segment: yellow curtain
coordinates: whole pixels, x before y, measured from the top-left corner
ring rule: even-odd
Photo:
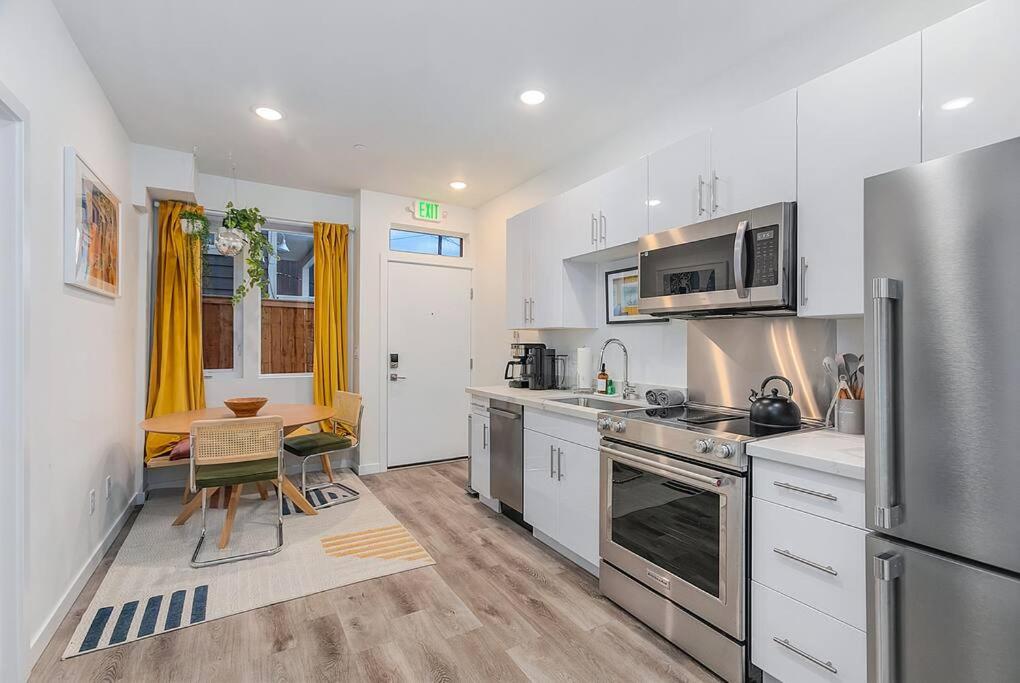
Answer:
[[[158,217],[156,289],[153,314],[146,418],[205,407],[201,321],[201,246],[199,242],[182,233],[179,214],[186,208],[195,208],[179,202],[161,201]],[[177,435],[147,434],[145,448],[145,460],[167,453],[180,439]]]
[[[348,225],[314,222],[314,314],[313,397],[316,404],[329,407],[333,405],[333,398],[337,390],[347,390],[348,333],[346,323],[348,315],[348,258],[347,251],[349,231]],[[330,430],[330,424],[324,421],[321,426],[323,430]]]

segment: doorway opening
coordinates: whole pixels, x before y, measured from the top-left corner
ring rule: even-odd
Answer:
[[[22,680],[28,647],[24,632],[22,599],[25,573],[25,501],[23,492],[27,489],[24,442],[23,381],[25,318],[24,258],[26,253],[24,224],[25,170],[25,121],[27,117],[22,107],[0,83],[0,242],[8,246],[0,252],[0,314],[5,323],[0,331],[0,386],[5,388],[0,394],[0,469],[13,477],[5,513],[0,515],[0,547],[6,550],[0,554],[0,680]]]

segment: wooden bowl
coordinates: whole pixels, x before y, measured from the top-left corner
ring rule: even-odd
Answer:
[[[257,415],[259,411],[268,401],[268,397],[242,397],[238,398],[225,399],[224,404],[238,417],[252,417]]]

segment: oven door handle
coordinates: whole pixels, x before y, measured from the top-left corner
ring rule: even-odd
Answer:
[[[642,469],[657,470],[689,481],[712,486],[717,488],[722,486],[722,479],[702,475],[671,466],[658,463],[652,463],[640,458],[621,451],[604,446],[599,446],[601,451],[617,459],[624,460],[638,466]]]
[[[735,237],[734,246],[734,268],[736,291],[738,298],[747,298],[748,294],[745,282],[745,276],[746,266],[744,257],[745,251],[745,239],[748,226],[748,220],[743,220],[738,223]]]

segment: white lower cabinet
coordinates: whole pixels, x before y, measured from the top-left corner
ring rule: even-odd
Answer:
[[[524,518],[535,529],[586,561],[594,568],[598,565],[598,452],[594,449],[526,428],[524,434]]]
[[[470,486],[481,496],[491,499],[490,480],[490,441],[491,437],[489,416],[474,408],[469,416],[470,424]]]
[[[753,662],[771,676],[785,683],[846,683],[867,681],[867,638],[864,632],[754,581],[751,588],[752,607],[751,648]]]
[[[867,571],[864,520],[864,481],[854,478],[756,457],[752,460],[751,555],[751,661],[774,679],[788,683],[821,681],[864,682],[867,674]]]

